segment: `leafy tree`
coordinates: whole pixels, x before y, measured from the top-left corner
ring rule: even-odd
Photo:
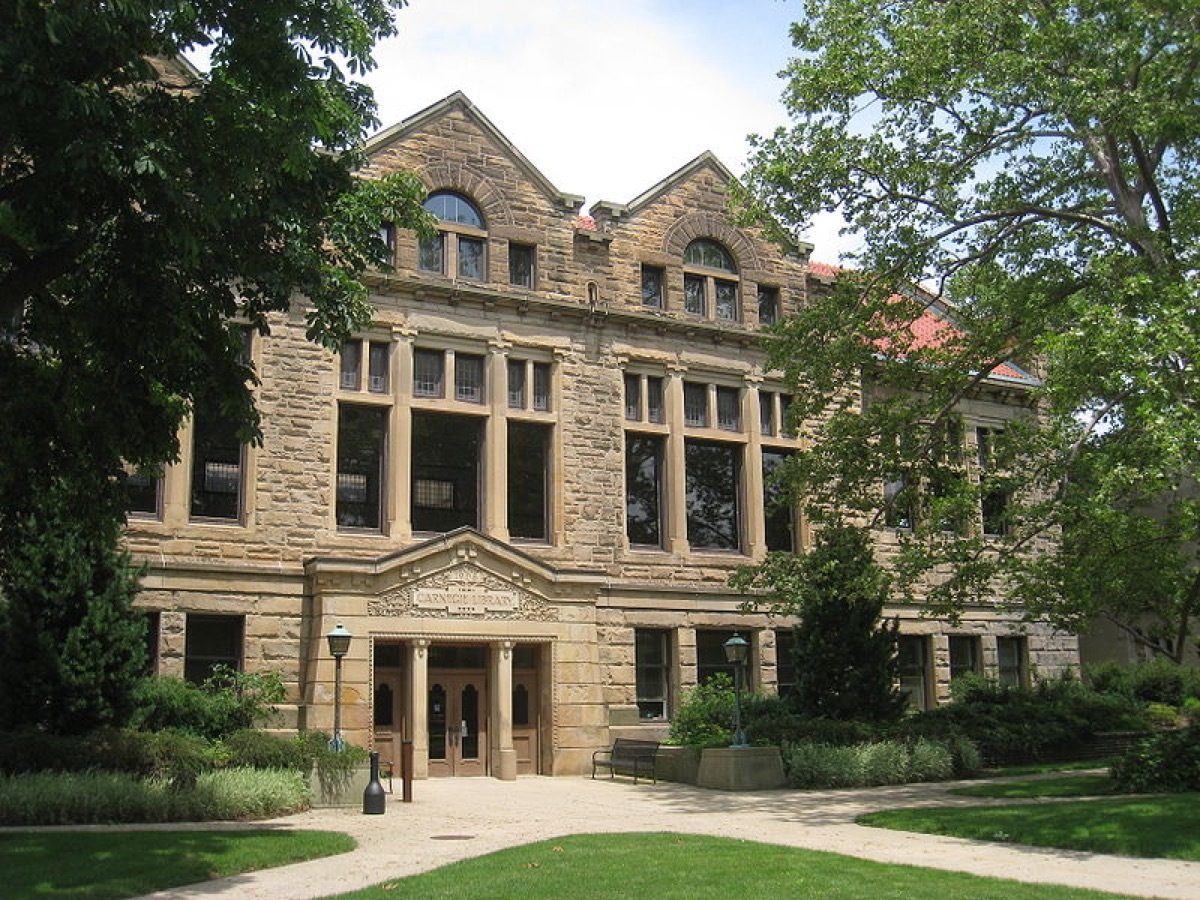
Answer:
[[[0,727],[32,726],[61,734],[80,734],[102,725],[122,725],[133,709],[132,692],[144,669],[146,649],[145,620],[131,609],[138,574],[125,553],[117,550],[119,517],[88,514],[103,508],[93,501],[82,505],[64,483],[51,486],[37,510],[20,515],[8,536],[13,545],[5,555],[4,602],[0,604]],[[111,483],[95,486],[113,498],[118,495]]]
[[[128,467],[153,472],[177,456],[178,426],[196,406],[211,410],[249,440],[259,434],[251,393],[254,376],[244,358],[244,328],[267,331],[270,315],[289,311],[294,295],[304,296],[309,337],[332,348],[370,315],[359,273],[386,260],[380,221],[424,228],[423,189],[411,173],[371,182],[356,177],[366,130],[375,124],[372,93],[352,78],[370,68],[375,39],[394,33],[393,13],[405,0],[276,0],[193,2],[50,3],[14,0],[0,7],[0,393],[0,595],[13,605],[6,617],[14,628],[27,592],[39,590],[23,573],[56,537],[43,529],[62,521],[71,502],[95,534],[59,551],[74,569],[91,565],[117,609],[127,604],[114,596],[135,589],[132,579],[116,575],[122,502],[108,488],[123,485]],[[187,51],[208,51],[212,63],[203,77],[179,57]],[[46,603],[65,603],[77,590],[47,587]]]
[[[795,485],[817,520],[865,516],[872,526],[884,524],[882,482],[904,487],[890,495],[893,510],[916,509],[916,528],[904,538],[897,569],[903,587],[922,585],[935,610],[953,616],[971,599],[1000,592],[1035,616],[1071,626],[1098,609],[1131,627],[1142,608],[1166,616],[1175,635],[1187,635],[1200,593],[1196,496],[1182,481],[1200,469],[1200,317],[1197,313],[1200,214],[1200,14],[1192,0],[810,0],[792,34],[799,53],[786,70],[790,126],[757,140],[743,200],[747,217],[800,227],[820,210],[838,210],[862,240],[848,272],[777,331],[773,358],[797,384],[795,411],[808,447],[791,467]],[[972,462],[950,458],[938,445],[965,401],[998,382],[1014,362],[1043,379],[1036,390],[1015,398],[1027,408],[992,437],[994,460],[982,479]],[[1162,537],[1158,561],[1171,567],[1169,578],[1155,578],[1155,602],[1141,589],[1133,610],[1075,576],[1115,558],[1136,559],[1151,508]],[[957,325],[932,340],[920,326],[933,307]],[[979,506],[986,505],[1003,534],[983,535]],[[1069,527],[1065,556],[1046,555]]]
[[[773,552],[761,566],[741,569],[731,581],[741,590],[762,589],[766,592],[747,603],[752,607],[767,607],[772,613],[800,618],[795,630],[796,685],[793,697],[797,711],[806,716],[843,720],[885,721],[899,717],[905,702],[898,690],[897,622],[886,623],[880,618],[889,592],[890,577],[874,560],[868,538],[862,530],[848,526],[830,526],[821,530],[812,549],[801,555]]]

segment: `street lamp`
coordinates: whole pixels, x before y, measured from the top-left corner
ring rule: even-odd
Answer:
[[[742,676],[742,668],[745,664],[748,656],[749,643],[735,632],[730,639],[724,642],[723,646],[727,661],[734,666],[735,674],[735,726],[733,748],[742,748],[747,746],[746,736],[742,724],[742,714],[740,696]]]
[[[348,652],[352,634],[340,623],[326,635],[330,653],[335,659],[334,735],[329,742],[330,749],[341,752],[345,746],[341,731],[342,664],[342,659]]]

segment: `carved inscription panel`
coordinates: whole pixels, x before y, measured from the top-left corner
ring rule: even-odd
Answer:
[[[368,610],[372,616],[410,616],[440,618],[466,618],[491,620],[514,619],[553,621],[558,619],[558,611],[541,597],[522,587],[511,583],[473,564],[461,563],[440,572],[434,573],[369,601]]]

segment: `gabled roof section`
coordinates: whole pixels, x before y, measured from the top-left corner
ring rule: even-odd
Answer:
[[[626,204],[609,201],[599,201],[593,205],[593,210],[597,210],[611,218],[618,219],[637,212],[663,195],[676,185],[686,180],[698,171],[706,167],[712,167],[724,182],[735,180],[733,174],[711,151],[706,151],[671,174]]]
[[[923,303],[922,313],[907,326],[913,337],[909,346],[913,349],[935,349],[965,334],[963,327],[956,320],[951,309],[942,301],[919,289],[915,289],[909,294]],[[1042,385],[1041,380],[1011,361],[1005,361],[994,367],[986,376],[987,380],[1020,385],[1032,388]],[[839,267],[823,263],[810,261],[808,265],[809,274],[831,282],[846,270]],[[886,338],[874,341],[881,350],[886,350],[889,342]],[[891,296],[898,301],[902,296],[898,293]]]
[[[502,148],[507,156],[514,161],[524,174],[561,208],[571,212],[578,212],[585,199],[582,195],[569,194],[560,190],[531,162],[508,139],[474,104],[461,90],[456,92],[405,119],[377,133],[367,140],[365,150],[368,156],[375,154],[394,142],[424,128],[432,122],[455,110],[459,111],[473,122]]]
[[[536,582],[546,587],[563,582],[572,584],[587,583],[600,584],[605,581],[603,573],[597,570],[564,569],[551,566],[520,550],[469,527],[463,527],[411,546],[375,558],[337,557],[316,557],[308,560],[304,566],[310,574],[349,574],[380,578],[396,575],[402,570],[426,573],[455,562],[466,562],[499,574],[503,579],[525,583]]]

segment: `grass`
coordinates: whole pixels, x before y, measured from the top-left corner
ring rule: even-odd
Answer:
[[[986,772],[987,777],[1005,777],[1091,769],[1108,769],[1114,763],[1115,759],[1110,757],[1101,759],[1066,762],[1050,762],[1032,763],[991,769]]]
[[[1021,798],[1050,797],[1054,798],[1098,796],[1116,793],[1116,784],[1109,775],[1083,774],[989,783],[951,789],[948,793],[964,796],[994,798]]]
[[[621,900],[631,897],[651,897],[657,900],[702,900],[804,898],[828,898],[832,900],[885,900],[889,898],[952,897],[956,900],[1076,900],[1116,896],[1093,891],[980,877],[959,873],[877,863],[838,855],[725,838],[664,833],[642,834],[576,835],[510,849],[449,865],[433,871],[339,896],[356,900],[393,900],[397,897],[419,897],[423,900],[487,898]]]
[[[115,900],[220,877],[308,860],[350,851],[357,845],[349,835],[318,831],[254,830],[240,831],[121,831],[85,832],[0,832],[0,870],[3,874],[2,895],[9,900],[65,898],[92,900]]]
[[[956,836],[965,838],[1118,855],[1200,861],[1200,794],[1173,794],[969,808],[933,808],[889,810],[860,816],[859,823],[898,830]]]

